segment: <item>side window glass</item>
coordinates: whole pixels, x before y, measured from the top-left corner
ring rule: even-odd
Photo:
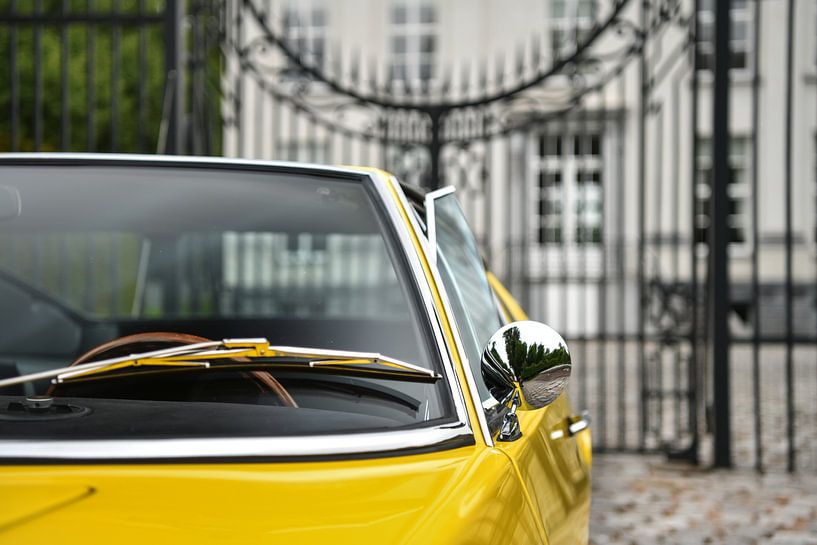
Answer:
[[[443,190],[438,197],[437,192],[429,194],[427,205],[429,216],[429,239],[437,248],[437,265],[450,300],[455,319],[482,401],[492,398],[482,378],[480,363],[482,351],[490,338],[502,325],[500,314],[488,281],[477,245],[463,212],[454,194]]]

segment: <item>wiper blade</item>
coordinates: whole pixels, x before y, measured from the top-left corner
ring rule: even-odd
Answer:
[[[239,365],[258,367],[284,367],[320,368],[333,373],[371,376],[375,378],[436,382],[442,376],[432,370],[377,353],[346,351],[284,346],[271,346],[264,337],[203,342],[97,361],[0,380],[0,388],[8,386],[50,378],[55,385],[127,368],[142,367],[182,367],[227,368]],[[280,359],[295,360],[284,364]]]

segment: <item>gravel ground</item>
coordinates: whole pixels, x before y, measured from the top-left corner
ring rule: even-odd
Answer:
[[[635,545],[648,544],[712,544],[817,545],[817,475],[759,474],[746,470],[716,471],[667,462],[662,457],[631,455],[598,454],[594,457],[593,494],[589,542],[594,545],[619,544]]]

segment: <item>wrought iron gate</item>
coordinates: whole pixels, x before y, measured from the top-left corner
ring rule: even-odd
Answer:
[[[441,74],[437,79],[403,82],[363,58],[352,57],[348,64],[315,54],[298,33],[297,13],[276,13],[259,1],[233,2],[235,26],[228,30],[231,118],[236,122],[226,128],[225,150],[228,155],[380,165],[409,182],[430,188],[454,184],[484,248],[486,259],[536,318],[547,321],[566,335],[581,363],[573,394],[578,406],[591,408],[596,422],[595,444],[598,449],[667,450],[695,460],[698,452],[699,402],[696,324],[688,318],[698,314],[700,284],[691,282],[688,257],[695,249],[691,239],[670,244],[654,239],[648,232],[653,205],[662,206],[660,192],[652,200],[631,198],[632,187],[622,182],[628,166],[622,158],[636,151],[641,162],[638,186],[642,195],[655,181],[647,170],[646,132],[661,113],[649,88],[635,95],[638,101],[628,104],[629,88],[639,88],[639,80],[654,87],[689,77],[688,59],[694,43],[688,30],[689,16],[675,3],[639,9],[635,2],[621,0],[600,5],[592,24],[568,37],[572,44],[555,58],[540,40],[522,44],[512,58],[499,60],[496,65]],[[651,36],[674,32],[676,52],[653,64],[644,50]],[[637,146],[626,136],[634,131],[641,136]]]
[[[70,151],[214,154],[220,151],[221,123],[218,115],[220,106],[220,55],[218,51],[223,24],[221,3],[209,0],[84,0],[80,2],[65,0],[4,0],[0,2],[0,69],[4,84],[0,93],[0,149],[7,151]]]
[[[810,38],[814,33],[795,28],[794,20],[814,20],[815,3],[804,0],[731,2],[734,39],[729,41],[730,3],[697,0],[558,0],[575,11],[561,31],[545,28],[493,62],[467,64],[412,78],[378,57],[347,50],[310,30],[327,22],[289,2],[264,0],[188,1],[138,2],[132,11],[118,10],[118,2],[78,14],[47,0],[24,6],[0,0],[0,60],[10,75],[10,93],[0,97],[0,145],[8,149],[143,150],[380,166],[421,187],[455,184],[490,265],[536,319],[545,320],[567,336],[579,363],[572,386],[574,402],[594,413],[594,445],[601,450],[660,451],[688,459],[757,467],[817,468],[817,280],[817,221],[817,191],[813,163],[817,113]],[[139,69],[134,117],[123,116],[120,105],[128,93],[108,93],[102,105],[93,87],[116,89],[128,62]],[[76,54],[85,73],[84,139],[78,140],[70,79]],[[52,96],[59,111],[45,106],[48,57],[59,55],[61,93]],[[158,89],[143,89],[155,59],[146,53],[154,42],[163,52]],[[110,33],[110,59],[104,79],[94,60],[104,58],[93,37]],[[786,63],[772,62],[761,46],[773,42],[787,52]],[[20,49],[31,37],[33,67],[22,68]],[[136,32],[134,57],[121,50],[127,32]],[[726,118],[731,77],[735,123]],[[50,32],[61,47],[42,50]],[[74,43],[83,43],[85,52],[73,53]],[[108,128],[99,131],[101,110]],[[139,135],[126,145],[124,133]]]

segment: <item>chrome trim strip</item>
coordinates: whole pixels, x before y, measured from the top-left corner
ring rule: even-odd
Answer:
[[[430,255],[429,262],[435,265],[437,260],[436,243],[436,224],[435,209],[433,205],[435,200],[455,192],[455,186],[448,186],[430,192],[425,195],[426,227],[427,231],[428,247],[432,250],[426,254]]]
[[[376,433],[362,433],[338,435],[271,437],[108,440],[0,440],[0,459],[107,460],[244,457],[287,457],[348,455],[395,451],[435,446],[472,436],[472,432],[460,423],[456,428],[441,427]]]
[[[415,219],[410,206],[398,182],[393,175],[386,178],[372,172],[370,176],[397,229],[403,250],[411,266],[415,281],[419,287],[423,300],[426,316],[431,326],[446,376],[459,421],[471,429],[471,425],[466,408],[464,394],[457,376],[452,356],[449,352],[443,333],[441,324],[428,281],[419,256],[415,250],[410,228],[414,228]],[[408,217],[411,227],[406,225],[390,190],[388,184],[392,187]],[[424,239],[422,236],[417,236],[422,248]]]
[[[367,172],[356,168],[335,166],[303,162],[256,160],[208,156],[160,155],[108,153],[16,153],[0,153],[0,164],[6,161],[24,160],[42,163],[46,166],[49,161],[74,161],[78,163],[86,161],[89,166],[94,163],[117,162],[138,162],[166,166],[189,166],[204,167],[211,165],[226,167],[233,166],[258,167],[266,169],[283,168],[290,168],[305,171],[315,171],[315,173],[337,173],[365,177]]]
[[[480,396],[478,391],[472,369],[464,348],[455,320],[449,320],[454,335],[455,343],[462,362],[466,380],[471,397],[475,402],[475,410],[486,445],[490,447],[494,446],[494,442],[489,428],[486,415],[484,410],[479,410],[482,408]],[[442,284],[438,284],[443,306],[447,315],[453,316],[453,311],[446,291]],[[432,268],[432,273],[437,281],[440,281],[440,276],[435,264]]]
[[[455,342],[455,346],[462,362],[467,385],[471,398],[473,399],[480,429],[486,444],[491,448],[494,444],[493,438],[489,428],[486,415],[482,405],[472,370],[461,339],[455,319],[449,320]],[[444,311],[449,316],[454,316],[450,301],[436,263],[436,259],[429,259],[431,244],[420,228],[419,223],[414,215],[409,214],[410,221],[420,241],[427,259],[430,264],[431,273],[439,292]],[[428,195],[434,195],[438,198],[455,192],[454,186],[449,186],[427,194],[425,199],[428,199]],[[410,205],[401,190],[400,193],[405,207]],[[428,212],[429,206],[432,201],[426,200],[426,209]]]

